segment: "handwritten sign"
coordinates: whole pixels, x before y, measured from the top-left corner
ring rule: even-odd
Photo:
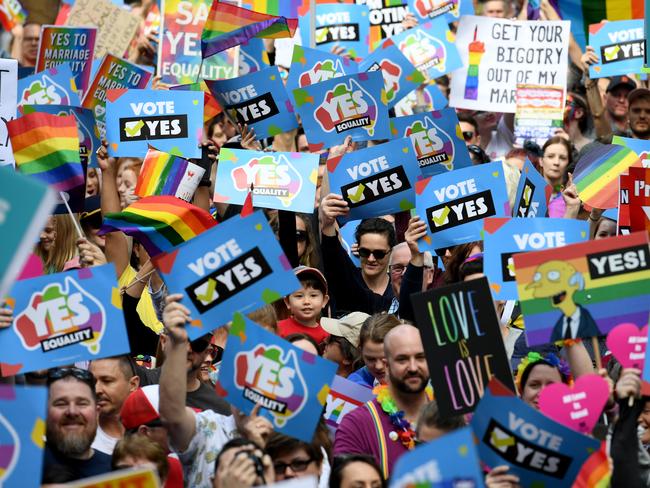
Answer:
[[[563,87],[523,84],[517,84],[516,91],[515,142],[517,146],[523,147],[526,140],[532,140],[542,147],[547,140],[554,135],[557,130],[563,128],[564,107],[565,103]]]
[[[411,296],[417,326],[421,334],[430,371],[440,373],[430,375],[436,395],[436,401],[443,417],[463,414],[473,411],[484,393],[485,386],[494,375],[515,391],[511,370],[501,335],[500,324],[493,303],[487,278],[482,278],[434,289]]]
[[[6,123],[16,118],[17,94],[17,80],[18,64],[17,60],[11,59],[0,59],[0,166],[5,165],[13,165],[14,161],[13,153],[8,135],[7,127]]]
[[[459,22],[456,40],[463,67],[454,73],[451,85],[450,105],[457,108],[515,113],[516,108],[516,87],[517,83],[566,87],[567,63],[570,23],[566,21],[516,21],[480,16],[463,16]]]
[[[96,26],[98,30],[94,54],[95,58],[101,58],[107,54],[112,54],[116,56],[121,56],[127,51],[140,23],[141,19],[128,11],[117,6],[108,0],[75,0],[65,24],[69,26]]]

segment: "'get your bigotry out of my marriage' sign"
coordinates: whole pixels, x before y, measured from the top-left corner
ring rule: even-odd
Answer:
[[[459,23],[456,40],[456,44],[463,63],[463,68],[454,72],[451,85],[450,106],[467,109],[514,113],[516,109],[516,92],[517,84],[533,84],[547,86],[566,86],[568,45],[571,24],[567,21],[516,21],[474,16],[463,16]]]

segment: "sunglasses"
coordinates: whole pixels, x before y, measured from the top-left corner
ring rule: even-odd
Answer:
[[[304,242],[306,241],[308,236],[307,231],[299,230],[297,230],[296,233],[296,240],[299,242]]]
[[[283,462],[274,463],[273,467],[276,474],[284,474],[289,466],[294,473],[304,472],[313,460],[314,459],[310,458],[305,460],[299,459],[294,460],[290,463],[281,463]]]
[[[361,258],[366,259],[372,254],[377,260],[381,260],[385,258],[391,251],[390,250],[386,251],[382,250],[372,250],[365,248],[359,248],[358,253]]]
[[[469,141],[474,137],[475,133],[476,132],[470,131],[463,131],[462,134],[465,141]]]
[[[62,379],[71,376],[89,385],[94,391],[95,383],[95,378],[89,371],[74,367],[68,368],[56,368],[48,371],[47,382],[48,387],[54,382]]]

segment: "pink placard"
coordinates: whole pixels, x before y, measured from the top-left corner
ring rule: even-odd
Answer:
[[[566,426],[584,434],[589,434],[596,423],[609,397],[609,386],[606,380],[597,374],[588,374],[577,379],[572,387],[562,383],[557,383],[546,386],[540,393],[539,400],[540,411],[552,419]]]
[[[637,368],[643,370],[647,344],[648,325],[640,329],[636,325],[629,323],[624,323],[615,327],[608,333],[606,341],[608,348],[624,368]]]

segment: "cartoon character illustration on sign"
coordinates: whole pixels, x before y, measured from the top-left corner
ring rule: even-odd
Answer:
[[[276,427],[282,427],[302,410],[308,399],[308,390],[300,369],[297,356],[294,350],[285,351],[277,345],[269,346],[262,344],[252,350],[238,353],[235,357],[235,386],[243,392],[244,397],[254,403],[258,403],[270,412]]]
[[[45,74],[40,80],[33,81],[28,88],[24,90],[21,96],[20,104],[27,105],[70,105],[70,99],[66,90]]]
[[[300,75],[298,85],[300,88],[345,75],[345,71],[340,60],[326,60],[322,62],[318,61],[314,66]]]
[[[232,170],[231,175],[235,188],[239,191],[247,191],[253,183],[253,195],[276,196],[287,208],[299,193],[302,187],[302,178],[300,174],[293,166],[287,157],[283,155],[275,156],[269,154],[257,159],[252,159],[247,165],[238,167]]]
[[[323,102],[315,111],[316,120],[324,131],[341,133],[350,129],[362,127],[370,136],[374,135],[377,116],[377,103],[371,95],[354,79],[349,79],[349,87],[344,83],[340,83],[327,93]]]
[[[440,41],[434,37],[419,29],[405,37],[399,44],[399,48],[412,64],[420,71],[425,72],[433,67],[441,73],[445,71],[446,53],[445,45]]]
[[[386,94],[386,99],[388,103],[392,102],[395,98],[400,89],[400,78],[402,74],[402,70],[400,66],[389,59],[385,58],[378,63],[374,63],[367,71],[376,71],[380,69],[382,70],[382,74],[384,81],[384,86]]]
[[[72,277],[66,276],[63,284],[59,283],[48,283],[41,292],[35,292],[30,299],[29,307],[16,316],[14,328],[25,349],[32,350],[39,348],[44,352],[50,351],[75,344],[83,345],[93,354],[99,353],[100,347],[100,341],[106,326],[106,313],[100,301],[86,292]]]
[[[533,297],[538,298],[549,298],[553,307],[559,309],[563,313],[555,324],[549,341],[556,341],[566,339],[574,339],[578,337],[595,337],[601,335],[596,323],[588,310],[575,302],[575,292],[584,289],[584,277],[573,265],[567,262],[556,260],[552,260],[539,265],[534,274],[532,283],[527,285],[525,289],[533,289]]]
[[[479,65],[485,52],[485,46],[483,42],[477,40],[477,36],[478,26],[476,26],[474,32],[474,37],[468,48],[469,63],[466,81],[464,98],[470,100],[478,100],[479,71]]]
[[[443,130],[435,125],[431,118],[425,116],[424,124],[419,120],[414,122],[405,129],[404,136],[409,137],[415,150],[420,168],[436,164],[442,164],[446,170],[451,171],[454,169],[454,147],[450,136]]]
[[[11,424],[1,413],[0,416],[0,486],[3,486],[6,480],[11,476],[12,472],[16,465],[20,454],[20,438]]]

